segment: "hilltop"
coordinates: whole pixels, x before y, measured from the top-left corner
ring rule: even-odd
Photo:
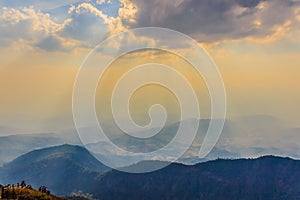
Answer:
[[[61,198],[53,195],[49,193],[42,192],[34,189],[30,187],[15,187],[10,186],[6,187],[0,186],[0,199],[9,199],[28,200],[66,200],[63,198]]]

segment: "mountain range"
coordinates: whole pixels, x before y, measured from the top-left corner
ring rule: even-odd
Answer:
[[[210,121],[209,119],[203,119],[199,120],[199,127],[197,136],[194,142],[186,153],[180,158],[179,162],[190,165],[205,161],[212,160],[219,158],[231,158],[233,159],[245,157],[257,157],[265,155],[274,155],[294,158],[299,160],[300,156],[299,141],[300,141],[299,134],[300,129],[287,126],[285,122],[270,116],[259,115],[255,116],[249,116],[236,119],[226,120],[223,131],[218,142],[212,152],[204,159],[198,159],[198,153]],[[56,133],[27,134],[21,134],[5,136],[0,136],[0,166],[11,161],[17,157],[36,149],[38,149],[65,144],[78,145],[83,146],[77,133],[76,130],[60,131]],[[173,137],[180,123],[168,124],[159,135],[148,141],[133,139],[117,133],[117,129],[112,122],[105,122],[111,131],[108,131],[111,139],[116,145],[134,152],[144,152],[156,150],[167,144]],[[120,162],[119,167],[127,166],[146,159],[142,157],[137,159],[117,152],[109,145],[101,140],[94,139],[89,143],[84,145],[87,149],[105,160],[109,160],[112,158],[117,157]],[[7,128],[0,128],[0,134],[12,133],[15,129],[10,130]],[[171,155],[167,153],[161,156],[160,160],[168,161]],[[179,150],[180,148],[180,144],[178,144]],[[145,131],[152,131],[150,129]],[[172,152],[176,151],[175,148]]]
[[[9,163],[4,165],[0,170],[0,184],[14,183],[24,180],[28,183],[31,183],[34,187],[38,187],[43,184],[48,186],[52,193],[59,195],[66,196],[74,192],[82,191],[84,193],[92,194],[95,199],[275,199],[300,199],[300,161],[287,158],[271,156],[266,156],[255,159],[221,159],[200,163],[193,165],[186,165],[178,163],[173,163],[165,168],[154,172],[141,174],[132,174],[110,169],[102,164],[97,160],[85,149],[79,146],[66,145],[62,145],[33,151],[21,156]],[[147,166],[161,161],[143,161],[128,167]]]

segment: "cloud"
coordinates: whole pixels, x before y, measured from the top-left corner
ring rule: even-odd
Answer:
[[[136,13],[132,20],[124,20],[126,24],[132,27],[151,26],[156,26],[174,29],[189,35],[202,42],[212,42],[221,40],[246,38],[250,37],[257,38],[265,38],[277,33],[281,27],[285,25],[290,21],[289,25],[285,29],[295,26],[295,22],[296,18],[295,14],[295,10],[297,6],[296,2],[289,0],[213,0],[184,0],[175,4],[173,0],[133,0],[134,6]]]
[[[68,8],[65,20],[56,21],[57,16],[53,15],[37,9],[36,7],[44,1],[31,7],[2,7],[0,11],[0,46],[8,46],[12,44],[20,43],[50,51],[64,51],[71,50],[75,48],[92,48],[108,36],[132,28],[148,26],[156,26],[174,29],[189,35],[201,42],[210,43],[226,40],[238,40],[243,38],[267,41],[275,40],[290,31],[296,28],[300,20],[300,3],[292,0],[206,0],[176,0],[175,2],[172,0],[119,0],[121,6],[118,10],[118,16],[110,16],[102,11],[97,5],[109,4],[111,1],[103,0],[94,1],[96,5],[92,3],[79,3],[83,1],[70,0],[66,3],[77,2]],[[4,0],[5,5],[10,3],[6,0]]]
[[[60,50],[61,51],[68,51],[72,49],[72,48],[71,44],[70,46],[64,43],[63,39],[53,35],[50,35],[41,40],[37,43],[36,42],[35,46],[40,48],[41,49],[46,50],[52,52]]]
[[[105,0],[96,0],[96,3],[101,5],[102,4],[106,3],[105,2]]]
[[[120,0],[121,6],[121,8],[119,10],[119,16],[122,20],[124,22],[132,23],[136,23],[136,19],[137,11],[136,5],[130,0]],[[147,15],[148,14],[148,10],[147,13],[143,13]]]
[[[58,8],[64,6],[72,4],[78,4],[86,2],[90,2],[92,0],[62,0],[64,1],[58,0],[50,0],[52,1],[46,0],[25,0],[27,1],[21,0],[13,0],[15,1],[7,0],[1,0],[0,2],[0,6],[3,7],[23,8],[26,7],[34,6],[34,8],[38,10],[45,11]]]
[[[0,46],[5,47],[10,46],[19,42],[23,45],[25,44],[31,47],[36,47],[48,51],[65,51],[79,47],[88,48],[93,47],[99,43],[109,32],[111,30],[122,27],[122,25],[118,24],[117,20],[104,14],[90,3],[83,3],[76,6],[71,6],[68,12],[68,15],[66,19],[60,23],[54,21],[53,17],[49,14],[38,11],[33,7],[17,8],[19,9],[4,7],[0,10]]]
[[[78,7],[72,6],[69,10],[69,18],[65,22],[64,27],[59,31],[59,35],[65,38],[69,38],[85,42],[89,45],[95,45],[99,43],[104,38],[108,31],[112,19],[103,13],[91,4],[87,3],[84,3],[77,6]]]
[[[3,7],[0,12],[0,31],[1,29],[0,36],[1,36],[0,40],[2,45],[4,44],[8,45],[12,41],[20,40],[20,39],[28,41],[30,43],[36,42],[37,38],[43,38],[59,29],[61,26],[53,22],[48,14],[44,14],[40,12],[36,12],[32,7],[28,8],[19,9],[9,8]]]
[[[258,6],[260,2],[266,1],[264,0],[237,0],[237,2],[241,7],[245,7],[252,8]]]

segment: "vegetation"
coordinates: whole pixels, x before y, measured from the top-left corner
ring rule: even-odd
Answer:
[[[41,192],[32,188],[26,187],[17,187],[10,186],[6,187],[1,187],[1,198],[4,199],[9,199],[28,200],[63,200],[63,198],[57,197],[53,195]]]
[[[267,156],[256,159],[249,159],[227,160],[220,159],[192,166],[188,166],[180,164],[172,164],[165,168],[151,173],[139,174],[134,174],[124,173],[113,170],[100,177],[97,178],[96,183],[91,185],[92,194],[99,199],[112,199],[116,200],[121,199],[184,199],[229,200],[227,199],[236,200],[241,199],[245,200],[262,199],[274,200],[287,199],[300,199],[300,161],[290,159],[271,156]]]

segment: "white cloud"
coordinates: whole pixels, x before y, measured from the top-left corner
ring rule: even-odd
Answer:
[[[40,12],[35,11],[32,7],[28,8],[19,9],[9,8],[3,7],[0,12],[0,28],[1,32],[0,33],[1,37],[0,40],[2,44],[9,45],[10,42],[15,41],[21,39],[28,41],[28,43],[32,43],[37,42],[38,39],[46,37],[52,34],[61,28],[61,25],[54,23],[50,18],[49,14],[44,14]]]
[[[96,8],[92,4],[84,3],[77,6],[78,7],[72,6],[69,10],[69,18],[65,20],[63,28],[59,31],[59,35],[65,38],[69,38],[81,41],[86,43],[86,45],[96,45],[104,38],[108,31],[112,18],[109,17]]]
[[[96,3],[100,5],[105,3],[105,0],[97,0]]]
[[[87,3],[83,3],[76,6],[71,6],[68,13],[68,17],[61,23],[55,22],[50,14],[38,11],[33,7],[27,7],[18,9],[14,8],[3,7],[0,11],[0,46],[7,46],[16,45],[19,41],[22,45],[27,44],[28,46],[37,47],[49,51],[64,51],[69,50],[75,47],[93,47],[99,43],[109,32],[117,27],[122,27],[115,18],[106,15],[91,4]]]
[[[32,7],[27,7],[20,9],[11,8],[3,7],[0,12],[0,46],[5,47],[11,46],[18,47],[18,45],[23,48],[27,46],[28,47],[37,47],[49,51],[65,51],[71,49],[74,42],[68,41],[56,34],[65,26],[62,24],[58,24],[54,22],[51,18],[49,14],[42,13],[36,10]]]

